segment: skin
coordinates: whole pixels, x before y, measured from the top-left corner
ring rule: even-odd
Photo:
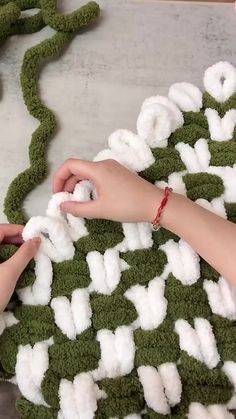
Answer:
[[[87,202],[80,203],[76,202],[66,202],[61,205],[62,210],[75,216],[86,218],[107,219],[123,222],[152,222],[164,195],[163,190],[151,184],[113,160],[108,160],[100,162],[92,162],[75,159],[68,159],[57,171],[53,180],[53,193],[64,191],[72,192],[76,184],[82,180],[89,180],[95,185],[97,193],[97,199]],[[200,255],[227,280],[236,286],[236,225],[199,206],[187,198],[173,192],[161,216],[161,226],[171,231],[190,244],[193,249]],[[4,309],[9,301],[21,274],[30,261],[37,253],[40,243],[39,237],[22,244],[22,233],[23,227],[18,225],[0,225],[0,243],[11,243],[20,245],[19,249],[13,257],[0,265],[0,314]]]
[[[12,225],[2,224],[0,227],[0,243],[5,244],[11,244],[20,245],[18,251],[8,260],[0,265],[0,313],[4,310],[8,303],[13,293],[16,286],[18,280],[21,274],[26,267],[30,261],[35,255],[39,247],[40,243],[40,239],[38,238],[23,243],[22,237],[22,233],[23,227],[19,225]]]
[[[123,222],[152,222],[164,195],[163,190],[151,184],[113,160],[108,160],[100,162],[92,162],[75,159],[68,159],[57,171],[53,180],[53,193],[63,191],[72,192],[75,186],[79,181],[87,179],[95,185],[97,192],[97,199],[92,201],[80,203],[76,202],[66,202],[61,205],[62,210],[75,216],[87,218],[100,218]],[[177,235],[190,244],[192,248],[225,278],[232,284],[236,286],[236,224],[222,218],[203,208],[185,197],[173,192],[162,214],[161,225]]]

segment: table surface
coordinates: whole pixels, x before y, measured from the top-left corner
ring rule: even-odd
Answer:
[[[236,43],[236,15],[232,4],[222,5],[197,5],[190,3],[178,4],[145,0],[101,0],[102,16],[98,25],[92,30],[77,36],[61,58],[45,66],[40,77],[40,85],[41,95],[47,106],[54,110],[59,122],[59,129],[51,143],[48,155],[51,170],[49,178],[29,196],[26,202],[26,208],[29,215],[44,214],[51,192],[51,177],[56,168],[69,156],[90,159],[99,151],[106,146],[108,135],[117,128],[126,128],[135,130],[136,119],[143,99],[149,95],[166,94],[172,82],[186,80],[202,86],[202,76],[205,68],[220,60],[235,61]],[[29,115],[23,103],[19,82],[19,77],[23,54],[27,48],[52,35],[53,30],[46,28],[37,34],[15,37],[6,42],[0,52],[0,73],[1,91],[0,122],[1,126],[0,181],[0,206],[2,210],[3,201],[10,181],[21,171],[28,167],[27,149],[32,132],[38,125],[38,121]],[[78,0],[60,1],[60,5],[66,2],[66,12],[79,5]],[[0,223],[6,219],[0,210]]]
[[[102,10],[102,16],[98,25],[94,29],[76,37],[61,58],[47,64],[40,75],[40,89],[42,98],[49,107],[54,110],[59,122],[59,130],[50,145],[48,156],[50,167],[50,175],[46,181],[30,194],[26,201],[26,210],[30,216],[44,213],[51,195],[51,176],[58,166],[68,157],[76,157],[92,159],[95,154],[106,146],[109,134],[116,129],[123,128],[134,130],[141,103],[146,97],[157,94],[166,95],[171,84],[177,81],[189,81],[201,87],[204,70],[210,65],[220,60],[227,60],[236,64],[236,17],[233,4],[217,5],[160,2],[154,0],[98,0]],[[0,141],[1,146],[0,159],[0,222],[6,221],[2,211],[3,201],[10,181],[29,165],[27,151],[31,135],[38,125],[37,121],[29,115],[23,103],[20,88],[19,77],[22,60],[25,50],[53,34],[53,30],[46,28],[37,34],[15,37],[7,41],[0,51],[0,72],[1,94],[0,119],[1,128]],[[1,383],[0,388],[0,419],[16,418],[13,405],[14,393]],[[68,11],[78,7],[78,0],[59,0],[61,10]],[[66,9],[61,6],[66,2]]]

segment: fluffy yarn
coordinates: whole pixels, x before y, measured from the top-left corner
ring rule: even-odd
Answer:
[[[15,305],[0,317],[0,378],[16,381],[23,396],[16,404],[20,417],[27,419],[107,419],[111,418],[138,419],[186,418],[229,419],[235,418],[236,398],[236,293],[234,288],[202,259],[196,253],[188,244],[163,228],[154,233],[149,224],[117,223],[101,220],[85,220],[63,215],[60,210],[60,203],[69,199],[84,201],[97,194],[90,182],[81,182],[72,194],[59,193],[52,197],[46,215],[33,217],[26,224],[23,235],[25,239],[41,234],[42,243],[34,262],[27,267],[18,284]],[[109,136],[109,147],[94,159],[114,158],[149,181],[162,186],[169,184],[177,191],[223,217],[236,223],[236,138],[234,129],[236,104],[235,85],[235,68],[230,64],[220,62],[206,71],[204,79],[207,92],[202,94],[198,88],[188,83],[174,84],[169,91],[169,98],[155,96],[144,101],[137,123],[138,134],[122,129]],[[11,185],[6,202],[6,211],[10,220],[22,221],[21,183],[24,178],[24,194],[34,186],[39,168],[35,159],[40,154],[39,165],[45,165],[45,148],[41,146],[41,133],[32,139],[31,169]],[[55,11],[55,1],[40,2],[43,21],[57,30],[56,41],[69,37],[79,24],[83,24],[92,6],[62,19]],[[19,1],[11,5],[7,3],[2,12],[7,14],[5,33],[11,29],[11,22],[17,22]],[[32,111],[40,112],[41,130],[45,130],[45,118],[53,124],[51,111],[45,109],[37,100],[38,108],[32,104]],[[17,250],[12,246],[0,246],[0,261],[6,260]],[[31,50],[22,75],[26,89],[30,64],[36,58]],[[227,80],[224,88],[221,84],[221,75]],[[36,82],[33,63],[33,87]],[[219,124],[218,135],[213,123]],[[30,96],[26,92],[26,104]]]

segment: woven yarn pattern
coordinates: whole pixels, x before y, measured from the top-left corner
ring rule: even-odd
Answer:
[[[23,235],[25,240],[41,234],[42,243],[36,258],[23,273],[17,286],[14,305],[0,316],[0,379],[16,381],[23,396],[16,404],[20,417],[27,419],[116,419],[170,419],[230,419],[235,417],[236,397],[236,290],[212,268],[183,240],[162,228],[155,233],[148,223],[118,223],[101,220],[86,220],[64,215],[60,210],[60,203],[69,199],[84,201],[92,199],[96,191],[90,182],[84,181],[77,185],[73,193],[57,193],[50,199],[46,215],[33,217],[26,224]],[[137,121],[137,134],[124,129],[116,131],[109,137],[108,147],[95,157],[95,161],[113,158],[156,185],[163,187],[167,185],[206,208],[236,223],[236,69],[228,62],[219,62],[206,70],[204,77],[205,93],[190,83],[175,83],[169,88],[168,97],[154,96],[143,102]],[[66,17],[58,15],[55,1],[1,1],[0,17],[5,23],[2,39],[22,30],[37,30],[47,23],[57,31],[54,37],[27,51],[23,62],[21,79],[24,98],[30,113],[40,121],[40,126],[33,135],[29,153],[31,166],[12,183],[5,201],[5,210],[10,222],[25,222],[21,203],[27,194],[46,174],[46,158],[47,142],[57,125],[53,113],[43,105],[39,97],[37,81],[39,68],[42,60],[60,52],[80,26],[90,23],[98,14],[98,7],[92,3]],[[19,10],[33,6],[41,9],[29,22],[21,22]],[[0,246],[0,261],[7,260],[16,250],[15,246]]]

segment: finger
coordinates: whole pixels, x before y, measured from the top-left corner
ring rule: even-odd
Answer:
[[[8,271],[12,278],[16,278],[18,279],[21,274],[31,260],[36,254],[39,248],[41,240],[39,238],[35,238],[25,242],[13,256],[4,263],[4,265],[8,267]]]
[[[9,271],[5,269],[3,265],[1,265],[0,268],[1,279],[0,282],[0,297],[1,295],[0,302],[0,314],[1,314],[7,305],[14,291],[16,284],[16,280],[12,279],[14,278],[9,278]]]
[[[62,191],[64,186],[66,182],[72,175],[76,175],[78,180],[93,180],[95,176],[94,172],[96,169],[96,163],[77,159],[69,159],[61,166],[55,174],[53,178],[53,192],[56,193]]]
[[[96,201],[83,202],[79,202],[81,203],[71,201],[65,202],[61,204],[61,208],[63,212],[69,213],[77,217],[92,219],[93,218],[103,218],[102,214],[100,212],[98,201],[99,200],[94,200]]]
[[[15,245],[23,244],[24,240],[23,241],[22,235],[18,235],[11,237],[7,236],[3,238],[2,243],[3,244],[17,244]]]
[[[79,181],[77,176],[73,175],[65,182],[63,189],[63,191],[68,192],[73,192],[75,188],[75,187],[78,182]]]
[[[5,237],[9,237],[20,236],[22,233],[24,227],[22,225],[14,224],[1,224],[0,227],[0,241],[2,241]]]

